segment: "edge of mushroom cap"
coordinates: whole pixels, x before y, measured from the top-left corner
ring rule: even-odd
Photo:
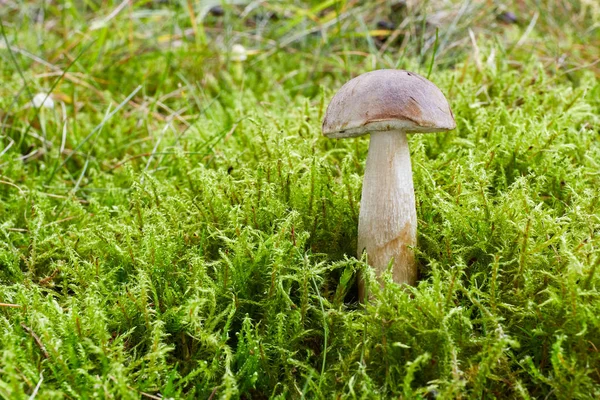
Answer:
[[[453,130],[456,125],[451,109],[444,95],[437,86],[425,78],[415,73],[403,70],[384,69],[365,73],[347,82],[334,96],[328,106],[323,123],[322,130],[324,135],[331,138],[343,138],[360,136],[372,132],[396,129],[409,133],[423,133]]]

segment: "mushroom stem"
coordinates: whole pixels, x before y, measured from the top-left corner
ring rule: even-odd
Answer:
[[[417,273],[412,246],[416,246],[416,228],[417,222],[410,156],[406,134],[402,129],[371,133],[370,144],[363,183],[358,230],[358,258],[362,256],[363,251],[367,251],[368,263],[375,269],[378,279],[385,271],[393,258],[392,274],[394,282],[401,283],[416,284]],[[359,278],[359,300],[364,301],[365,291],[363,278]]]

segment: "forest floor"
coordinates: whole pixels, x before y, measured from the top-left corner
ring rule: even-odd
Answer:
[[[0,373],[0,397],[8,399],[269,398],[600,398],[600,4],[592,0],[536,0],[407,2],[382,0],[272,1],[237,3],[144,0],[46,1],[0,0]],[[409,137],[417,206],[419,283],[414,287],[378,286],[364,259],[355,259],[360,195],[369,139],[333,140],[320,134],[327,103],[344,82],[361,73],[380,68],[403,68],[429,77],[447,96],[458,124],[455,131]],[[372,294],[364,307],[357,305],[356,272],[364,272]],[[235,43],[245,46],[248,59],[237,62],[230,51]]]

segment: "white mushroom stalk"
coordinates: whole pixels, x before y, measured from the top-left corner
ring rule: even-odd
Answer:
[[[393,260],[392,273],[394,282],[414,284],[417,278],[416,268],[414,268],[414,255],[412,247],[416,245],[417,221],[410,155],[406,134],[400,130],[390,130],[371,134],[362,191],[358,230],[358,258],[362,255],[363,251],[367,251],[369,264],[375,268],[377,276],[381,276],[387,268],[390,261]],[[362,286],[360,297],[364,297]]]
[[[332,138],[347,138],[360,136],[370,133],[371,137],[364,178],[359,219],[357,253],[359,259],[366,250],[369,262],[379,279],[391,263],[393,282],[414,285],[418,277],[413,248],[417,245],[417,221],[410,155],[406,134],[446,131],[456,128],[455,121],[447,101],[442,93],[433,83],[417,74],[401,70],[377,70],[359,76],[349,81],[338,91],[329,104],[323,124],[323,135]],[[364,302],[365,292],[363,280],[359,276],[359,299]]]

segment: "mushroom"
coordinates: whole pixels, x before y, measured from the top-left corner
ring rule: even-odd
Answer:
[[[230,59],[233,63],[233,76],[236,81],[241,81],[243,76],[243,62],[247,60],[247,52],[244,46],[238,44],[234,44],[231,49],[230,55]]]
[[[234,44],[231,49],[231,53],[230,56],[232,61],[237,62],[242,62],[246,60],[247,60],[247,52],[244,46],[243,46],[239,44]]]
[[[371,134],[363,184],[358,229],[358,258],[366,249],[369,265],[376,270],[379,279],[393,258],[392,274],[394,283],[415,285],[417,277],[413,248],[416,244],[417,222],[413,182],[407,134],[447,131],[454,129],[456,124],[448,102],[438,87],[424,77],[408,71],[385,69],[363,74],[347,82],[335,95],[328,106],[322,126],[323,134],[329,138],[348,138]],[[364,301],[365,291],[363,278],[359,277],[359,301]]]
[[[44,108],[53,109],[54,107],[54,102],[50,94],[44,93],[37,93],[33,98],[31,104],[32,102],[33,107],[38,108]]]

